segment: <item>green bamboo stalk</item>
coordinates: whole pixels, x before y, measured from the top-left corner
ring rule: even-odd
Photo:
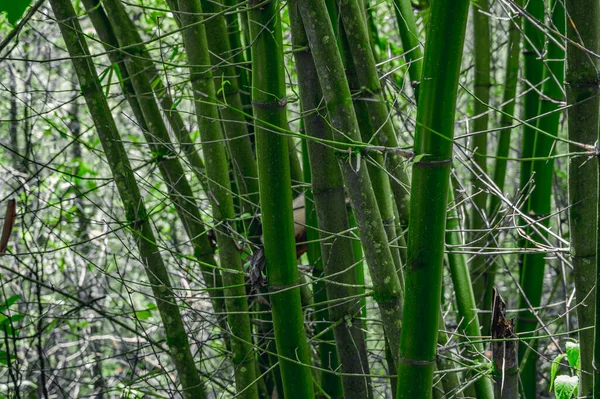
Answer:
[[[524,23],[524,51],[523,49],[524,63],[525,92],[523,107],[523,118],[528,124],[523,126],[522,142],[520,158],[527,159],[532,158],[533,154],[536,131],[534,127],[536,123],[536,119],[539,114],[541,83],[543,79],[544,67],[541,55],[544,49],[544,36],[540,29],[533,24],[530,20],[526,19]],[[543,0],[530,0],[526,2],[526,10],[530,17],[542,23],[544,20],[544,5]],[[525,160],[520,162],[520,177],[519,189],[522,194],[531,178],[531,160]],[[524,239],[519,240],[519,247],[524,247]],[[522,256],[519,260],[521,267],[522,263]]]
[[[558,108],[563,101],[564,61],[564,50],[552,40],[548,40],[545,79],[543,83],[539,114],[544,115],[537,120],[537,129],[548,134],[536,133],[533,156],[537,159],[532,162],[532,175],[535,180],[535,185],[532,191],[526,209],[527,213],[543,227],[531,234],[532,239],[544,245],[551,212],[551,200],[554,166],[552,155],[558,130],[561,113]],[[527,300],[533,308],[539,307],[542,294],[546,254],[529,252],[524,255],[520,282],[524,296],[520,296],[519,309],[526,309],[518,313],[519,317],[517,321],[517,331],[523,332],[536,330],[537,320],[529,310]],[[519,348],[521,376],[524,398],[535,398],[537,385],[537,341],[532,340],[525,344],[520,344]],[[565,14],[563,4],[555,0],[550,3],[552,11],[552,22],[557,34],[553,34],[553,38],[560,43],[565,30]],[[526,248],[536,248],[535,244],[528,240]]]
[[[374,152],[369,154],[370,160],[367,165],[368,170],[377,202],[388,240],[391,244],[390,248],[396,269],[398,271],[401,285],[403,285],[402,270],[402,264],[406,259],[401,260],[400,256],[399,245],[406,246],[402,235],[398,240],[396,225],[393,198],[389,178],[385,168],[383,154]],[[369,98],[362,98],[355,64],[351,54],[350,47],[345,29],[340,32],[341,52],[345,67],[347,79],[351,93],[357,93],[354,97],[354,107],[357,119],[361,121],[360,126],[360,131],[362,142],[377,146],[379,142],[375,136],[375,128],[372,123],[369,108]]]
[[[111,114],[110,109],[95,71],[86,41],[74,10],[69,0],[51,0],[51,5],[63,36],[79,81],[81,89],[108,160],[120,196],[123,203],[128,224],[135,238],[142,261],[145,267],[165,330],[167,344],[182,385],[184,397],[191,399],[205,398],[205,393],[191,353],[187,335],[170,281],[168,273],[156,243],[153,231],[126,151]]]
[[[231,61],[232,53],[240,56],[239,29],[234,34],[229,31],[229,40],[222,40],[228,33],[226,21],[232,23],[237,22],[237,13],[233,15],[236,19],[227,18],[222,15],[223,8],[219,1],[210,1],[202,0],[203,12],[212,16],[205,21],[208,45],[211,53],[211,63],[214,67],[215,85],[220,91],[218,98],[224,104],[219,108],[229,151],[231,155],[231,162],[240,192],[243,196],[241,203],[243,213],[255,214],[258,201],[258,189],[257,168],[247,125],[243,114],[244,106],[242,84],[248,84],[241,79],[245,74],[245,69],[236,67]],[[259,223],[253,219],[248,219],[247,227],[249,238],[257,244],[259,236]],[[237,62],[243,61],[234,56],[232,61]],[[237,46],[232,49],[230,41]],[[235,29],[236,25],[229,29]]]
[[[471,233],[469,237],[471,241],[475,242],[475,246],[482,248],[486,246],[484,238],[487,222],[486,211],[487,197],[482,180],[487,174],[487,134],[489,115],[488,104],[490,100],[490,42],[489,11],[488,0],[477,0],[472,6],[474,33],[474,93],[475,97],[473,107],[473,134],[472,139],[473,161],[475,165],[471,178],[471,183],[473,195],[470,222]],[[470,265],[472,276],[473,289],[477,305],[481,306],[485,293],[485,273],[487,265],[487,256],[483,255],[474,256]]]
[[[365,294],[365,276],[362,245],[361,247],[360,239],[352,239],[352,246],[353,250],[354,262],[356,273],[356,280],[358,285],[362,287],[358,291],[360,295]],[[367,313],[366,298],[362,297],[360,301],[361,313],[362,318],[365,319],[367,318]],[[356,230],[357,226],[353,211],[348,211],[349,227]]]
[[[255,119],[256,148],[258,162],[260,201],[261,205],[266,267],[269,287],[276,344],[285,395],[289,398],[314,398],[311,370],[307,366],[311,361],[304,328],[299,289],[297,285],[298,277],[296,259],[290,178],[288,138],[284,135],[273,131],[273,126],[282,130],[287,130],[286,103],[287,105],[281,24],[279,13],[279,1],[250,0],[248,15],[252,47],[252,99]]]
[[[398,366],[398,398],[431,398],[431,389],[436,353],[437,333],[441,291],[442,263],[444,252],[444,239],[446,220],[446,207],[448,198],[457,87],[468,13],[469,2],[465,0],[456,1],[436,0],[431,7],[431,17],[425,51],[424,67],[417,114],[417,127],[415,137],[415,153],[417,157],[413,165],[410,210],[410,233],[408,241],[408,264],[406,275],[403,328],[400,343],[400,360]]]
[[[240,26],[240,17],[244,18],[245,12],[232,12],[225,15],[225,19],[228,38],[228,42],[231,52],[227,53],[227,59],[232,59],[236,73],[233,76],[237,79],[241,99],[245,112],[250,113],[252,112],[251,106],[250,85],[249,79],[250,71],[246,64],[245,52],[242,40],[243,35],[248,33]],[[228,7],[235,7],[238,2],[237,0],[220,0],[216,1],[204,1],[203,6],[206,12],[215,5],[223,4]],[[222,42],[222,37],[217,38]],[[209,47],[211,46],[209,39]],[[211,29],[207,27],[207,30]]]
[[[127,66],[121,53],[117,51],[119,44],[111,24],[99,0],[83,0],[82,2],[94,27],[111,62],[118,67],[121,78],[119,82],[123,93],[132,109],[133,113],[141,128],[147,130],[143,115],[127,70]]]
[[[593,329],[584,330],[594,325],[594,285],[596,273],[595,268],[597,257],[596,251],[597,237],[596,223],[597,180],[598,173],[594,164],[588,157],[571,157],[569,164],[569,216],[571,244],[570,249],[576,293],[578,322],[581,329],[579,333],[581,364],[581,373],[579,395],[591,397],[593,384],[593,362],[594,334]],[[580,46],[596,54],[600,53],[600,42],[598,21],[600,20],[600,3],[595,0],[566,0],[565,4],[568,17],[567,28],[567,44],[565,86],[567,96],[568,138],[574,143],[581,143],[593,146],[597,139],[599,119],[600,89],[597,83],[600,79],[597,68],[598,60],[582,50]],[[581,151],[577,145],[572,144],[568,147],[570,152]]]
[[[328,280],[320,282],[327,291],[327,298],[338,301],[329,308],[329,321],[346,320],[333,329],[341,367],[344,398],[373,398],[370,377],[354,377],[350,374],[369,374],[368,358],[361,318],[361,302],[346,299],[358,296],[357,275],[353,267],[355,263],[352,240],[346,235],[349,228],[349,223],[342,176],[334,152],[331,148],[312,140],[306,139],[307,154],[311,164],[319,166],[310,170],[315,209],[320,232],[322,260]],[[293,46],[301,50],[294,50],[305,129],[307,134],[318,139],[333,140],[332,132],[321,108],[322,92],[311,52],[306,50],[308,42],[298,10],[294,5],[290,3],[289,10]]]
[[[466,337],[466,343],[472,339],[475,342],[467,346],[468,357],[481,365],[487,361],[484,354],[484,346],[479,339],[481,332],[476,301],[472,287],[471,276],[464,255],[455,250],[463,245],[460,233],[461,229],[460,219],[455,204],[453,190],[448,190],[448,199],[450,207],[447,213],[445,240],[450,249],[448,256],[448,261],[450,268],[450,272],[454,288],[460,326],[460,330]],[[494,397],[492,382],[489,378],[482,376],[474,383],[478,399]]]
[[[419,86],[421,82],[423,63],[422,59],[423,55],[413,12],[412,5],[410,0],[393,0],[393,6],[396,16],[399,33],[403,47],[405,62],[409,66],[408,71],[416,100],[418,100],[419,94]]]
[[[506,178],[507,159],[510,147],[514,111],[517,100],[516,95],[519,71],[519,63],[521,32],[521,22],[520,15],[511,16],[512,20],[510,25],[504,80],[503,104],[501,109],[502,113],[500,123],[502,129],[499,133],[493,177],[493,181],[500,191],[503,192]],[[485,296],[481,308],[491,312],[492,300],[492,295],[497,267],[496,260],[493,260],[484,276],[485,284]],[[490,196],[487,214],[491,225],[498,219],[497,214],[500,208],[500,196]],[[489,328],[491,324],[491,313],[482,313],[481,318],[483,330],[483,335],[489,335]],[[522,6],[522,0],[517,0],[515,4]]]
[[[395,268],[385,231],[369,176],[364,158],[356,156],[345,157],[341,154],[338,158],[347,191],[351,201],[374,287],[374,298],[381,312],[383,324],[394,356],[398,353],[398,339],[401,329],[402,289]],[[352,149],[355,144],[360,142],[359,128],[341,57],[334,39],[335,37],[324,0],[295,0],[288,2],[290,6],[297,6],[303,21],[326,104],[330,116],[335,140],[339,142],[340,147],[346,155],[348,148]]]
[[[355,0],[339,3],[341,17],[348,40],[354,44],[349,48],[356,70],[357,80],[362,89],[359,96],[365,99],[372,122],[374,131],[377,132],[377,139],[384,147],[398,148],[399,146],[392,120],[384,99],[373,53],[370,47],[368,33],[358,2]],[[400,217],[399,223],[405,228],[407,224],[408,217],[409,199],[406,189],[408,185],[408,178],[401,158],[389,154],[384,158],[387,171],[390,175],[390,182]]]
[[[453,356],[452,352],[448,351],[442,355],[438,355],[436,362],[437,370],[443,373],[446,369],[448,372],[444,373],[441,378],[441,384],[443,388],[444,395],[441,397],[450,397],[459,399],[464,397],[464,393],[461,389],[461,381],[458,372],[451,370],[457,367],[457,363]],[[438,344],[442,347],[446,346],[450,342],[443,316],[440,309],[439,321]],[[434,386],[434,393],[439,390]]]
[[[304,176],[299,156],[299,150],[297,147],[301,144],[297,144],[292,136],[288,136],[288,145],[290,169],[290,175],[293,193],[295,198],[302,193],[302,184],[304,181]],[[289,130],[289,124],[287,130]]]
[[[213,217],[217,223],[215,229],[223,280],[227,315],[232,337],[231,347],[236,387],[239,398],[258,398],[256,379],[255,360],[253,350],[247,299],[241,257],[234,239],[235,225],[232,221],[235,217],[226,149],[223,141],[224,137],[219,120],[219,111],[214,100],[217,96],[213,78],[204,22],[202,16],[203,10],[199,0],[168,0],[169,5],[173,11],[180,12],[177,16],[183,29],[182,34],[187,57],[190,67],[190,78],[194,95],[195,107],[202,143],[202,149],[206,165]]]
[[[194,255],[198,261],[210,294],[215,311],[221,313],[225,309],[223,297],[221,275],[215,267],[215,262],[212,247],[208,239],[194,195],[175,150],[171,143],[158,106],[153,96],[146,95],[153,92],[146,74],[140,72],[145,70],[145,58],[138,55],[145,53],[136,40],[139,36],[135,30],[121,3],[117,0],[104,0],[103,4],[115,33],[121,47],[127,49],[122,52],[124,61],[144,119],[138,123],[146,127],[143,131],[146,140],[155,157],[161,175],[168,187],[169,198],[173,204],[191,242],[194,250]]]
[[[312,188],[308,187],[304,193],[304,198],[307,250],[307,256],[310,264],[313,268],[312,274],[315,280],[313,280],[315,332],[319,336],[320,380],[321,387],[326,394],[333,398],[343,398],[342,378],[329,371],[339,369],[340,364],[336,348],[334,334],[331,328],[332,323],[328,305],[327,284],[325,278],[322,253],[319,241],[319,233],[316,207]],[[308,184],[312,183],[310,163],[308,152],[307,140],[303,140],[302,145],[304,181]]]
[[[182,145],[181,147],[197,176],[200,176],[205,168],[180,114],[172,98],[171,93],[164,84],[160,72],[152,61],[134,24],[129,17],[121,19],[130,30],[131,45],[139,45],[140,57],[139,61],[144,63],[146,77],[151,84],[164,113],[177,138]],[[111,61],[121,66],[121,74],[123,71],[123,57],[119,50],[119,45],[109,20],[103,8],[100,0],[83,0],[84,5],[97,32],[102,41]],[[140,114],[139,105],[132,104],[133,100],[127,99],[137,119],[140,120],[138,114]],[[122,76],[126,90],[133,92],[131,84],[127,82],[128,75],[126,70]],[[123,5],[119,4],[122,13],[124,13]],[[198,177],[202,183],[203,178]]]

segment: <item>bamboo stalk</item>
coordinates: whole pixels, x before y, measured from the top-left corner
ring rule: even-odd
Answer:
[[[382,220],[396,269],[400,279],[400,284],[403,285],[402,266],[406,259],[401,260],[400,256],[399,245],[405,246],[403,235],[398,238],[396,226],[393,197],[389,177],[386,170],[383,154],[379,153],[370,153],[367,167]],[[362,97],[355,64],[350,50],[350,46],[346,32],[342,29],[340,36],[342,58],[344,62],[349,87],[352,93],[356,93],[354,97],[354,107],[357,119],[361,121],[359,128],[362,141],[373,145],[380,144],[375,135],[376,130],[371,119],[371,114],[369,108],[370,99]]]
[[[279,13],[279,1],[250,0],[248,15],[252,49],[252,99],[255,119],[256,148],[258,162],[260,201],[261,205],[266,267],[269,287],[276,344],[285,396],[289,398],[314,398],[311,370],[303,365],[311,363],[303,321],[299,290],[297,286],[298,276],[296,259],[290,178],[288,138],[274,131],[272,127],[287,130],[285,73],[284,68],[281,23]]]
[[[328,303],[327,284],[319,238],[319,231],[317,213],[312,186],[305,190],[304,194],[307,252],[309,263],[313,268],[312,274],[314,278],[313,284],[315,332],[319,337],[320,381],[321,387],[326,394],[333,398],[343,398],[342,380],[340,376],[329,371],[339,369],[340,365],[334,337]],[[304,181],[308,184],[312,183],[310,162],[308,152],[307,140],[303,140],[303,146],[302,150],[303,160]],[[290,12],[290,21],[293,18]]]
[[[412,5],[410,0],[393,0],[393,5],[395,13],[399,32],[403,48],[405,61],[409,68],[408,70],[412,87],[414,91],[415,98],[418,102],[419,88],[421,79],[423,63],[422,59],[423,55],[413,12]]]
[[[485,248],[485,230],[487,226],[486,206],[487,198],[482,180],[487,173],[487,135],[489,115],[488,104],[490,100],[490,42],[489,11],[488,0],[478,0],[472,7],[474,34],[474,93],[475,97],[473,107],[473,134],[471,146],[473,153],[473,161],[476,166],[471,176],[472,204],[470,222],[471,235],[469,239],[478,247]],[[477,305],[481,306],[485,293],[485,277],[488,257],[483,255],[475,255],[472,260],[470,265],[472,276],[473,289]]]
[[[342,378],[344,398],[373,398],[370,377],[351,376],[351,374],[369,374],[368,358],[361,316],[361,301],[346,299],[358,296],[357,281],[357,273],[353,267],[355,263],[352,240],[346,236],[349,226],[342,175],[334,152],[331,148],[312,140],[306,139],[306,145],[311,164],[319,166],[310,169],[316,214],[320,232],[322,260],[328,280],[320,283],[327,289],[327,299],[340,301],[332,305],[329,310],[330,322],[346,320],[334,329],[337,351],[341,365],[340,370],[345,374]],[[319,139],[332,140],[332,132],[321,108],[322,92],[311,52],[304,50],[294,51],[297,68],[301,102],[303,111],[303,119],[307,135]],[[301,18],[295,5],[289,4],[289,11],[294,48],[307,49],[308,41]]]
[[[398,398],[431,398],[431,388],[436,355],[437,332],[441,292],[442,262],[444,253],[444,238],[446,222],[446,208],[448,196],[456,99],[469,2],[464,0],[457,1],[437,0],[432,4],[428,38],[425,50],[424,67],[419,99],[415,140],[415,153],[418,158],[413,165],[411,192],[408,250],[408,264],[406,275],[403,328],[400,343],[400,360],[398,366]]]
[[[401,308],[402,289],[398,278],[382,221],[364,159],[353,155],[346,158],[339,154],[338,159],[347,191],[351,201],[358,226],[360,236],[374,286],[374,298],[381,312],[383,323],[393,354],[398,354],[398,340],[401,328]],[[303,21],[326,104],[330,117],[335,139],[343,150],[352,149],[353,143],[360,143],[359,128],[342,62],[324,0],[296,0],[288,2],[290,6],[297,6]]]
[[[255,364],[246,293],[241,257],[233,236],[236,230],[233,220],[236,216],[234,208],[228,164],[224,142],[224,136],[219,119],[219,111],[215,102],[217,96],[212,71],[204,22],[202,16],[203,10],[199,0],[168,0],[171,9],[178,12],[179,25],[183,27],[182,35],[190,68],[190,78],[194,95],[195,107],[202,144],[202,149],[206,165],[213,217],[217,223],[215,229],[223,280],[227,315],[232,338],[231,347],[236,389],[239,397],[251,399],[258,398]],[[248,162],[254,162],[252,157]]]
[[[510,26],[504,80],[503,104],[501,109],[502,113],[500,123],[503,129],[499,132],[493,176],[494,183],[502,193],[503,192],[506,178],[507,157],[509,153],[511,138],[514,112],[517,101],[516,94],[519,72],[519,63],[521,32],[521,22],[519,14],[511,15],[512,20]],[[493,290],[497,265],[495,258],[484,275],[485,283],[485,294],[481,309],[491,311]],[[492,227],[498,219],[498,212],[500,208],[500,196],[490,196],[489,206],[487,214]],[[489,335],[489,330],[491,323],[491,313],[483,313],[480,318],[483,329],[483,335]],[[516,4],[522,7],[522,0],[517,0]]]
[[[595,377],[599,374],[593,372],[594,334],[593,329],[584,330],[594,325],[594,284],[596,280],[597,248],[596,203],[598,194],[597,171],[595,163],[587,157],[570,157],[569,168],[569,218],[571,243],[570,249],[576,293],[578,322],[581,329],[579,333],[581,364],[581,373],[579,395],[591,397]],[[595,0],[566,0],[567,26],[567,44],[565,86],[567,97],[567,106],[568,137],[572,142],[593,145],[598,138],[600,95],[598,68],[598,60],[581,49],[578,45],[596,54],[600,53],[599,23],[600,17],[600,3]],[[580,151],[576,144],[569,145],[570,152]],[[600,383],[596,382],[596,387],[600,387]]]
[[[134,23],[126,14],[123,4],[119,3],[116,7],[120,10],[119,13],[123,16],[119,21],[124,24],[123,29],[128,29],[128,45],[137,46],[140,52],[138,61],[143,64],[145,77],[151,84],[165,115],[189,162],[200,181],[204,182],[202,175],[204,169],[204,165],[201,159],[179,112],[171,96],[171,92],[165,86],[161,77],[161,73],[153,62]],[[100,0],[83,0],[84,5],[108,55],[111,61],[120,66],[125,94],[137,120],[141,120],[139,106],[135,104],[136,98],[131,84],[128,80],[128,75],[122,54],[119,50],[120,46],[112,26]]]
[[[146,74],[142,73],[146,68],[138,54],[144,54],[144,50],[137,45],[137,33],[121,3],[117,0],[104,0],[103,4],[109,17],[120,46],[128,49],[122,52],[124,61],[143,117],[139,124],[145,127],[142,131],[151,151],[155,154],[157,165],[164,181],[167,185],[169,198],[173,204],[191,242],[206,284],[210,288],[209,292],[215,311],[221,313],[225,308],[223,298],[221,275],[216,268],[212,247],[208,239],[194,195],[175,150],[171,143],[159,109],[154,97],[146,94],[154,92]]]
[[[453,190],[448,190],[448,201],[450,205],[450,209],[447,214],[445,240],[450,249],[448,256],[448,261],[456,299],[460,329],[466,337],[464,342],[468,345],[466,350],[469,358],[474,360],[474,362],[484,364],[487,360],[484,354],[484,345],[480,342],[481,331],[476,301],[472,287],[471,276],[464,255],[451,250],[463,245],[460,233],[461,229],[460,221],[456,207]],[[474,383],[478,399],[494,397],[492,381],[486,376],[482,376]],[[468,343],[471,339],[476,342],[472,344]]]
[[[532,191],[526,209],[528,215],[546,228],[540,230],[541,234],[534,232],[530,235],[536,242],[545,243],[551,210],[552,189],[554,169],[554,161],[551,157],[555,143],[554,138],[558,135],[559,122],[561,114],[559,107],[563,101],[564,61],[564,50],[552,40],[548,40],[546,61],[548,67],[544,75],[545,79],[543,83],[539,114],[544,115],[537,120],[537,128],[546,134],[538,132],[535,138],[533,155],[537,159],[532,162],[532,175],[535,180],[535,185]],[[517,332],[534,331],[538,323],[529,308],[528,302],[534,309],[540,305],[542,295],[545,264],[545,253],[526,253],[524,257],[520,282],[525,296],[520,297],[519,308],[524,310],[520,312],[517,321]],[[519,350],[521,366],[520,372],[525,398],[537,398],[537,370],[536,361],[538,357],[536,353],[537,341],[531,340],[526,344],[521,344]],[[555,40],[560,43],[565,29],[565,16],[563,4],[555,0],[550,3],[552,14],[552,22],[557,33],[553,35]],[[535,248],[537,244],[528,240],[526,248]]]
[[[126,152],[111,114],[110,109],[95,71],[86,41],[74,10],[69,0],[51,0],[51,4],[80,83],[81,89],[99,136],[123,204],[128,224],[134,236],[155,297],[164,328],[171,356],[181,382],[184,398],[197,399],[204,398],[205,394],[191,353],[187,335],[170,281],[168,273],[155,241],[155,237]]]
[[[534,128],[536,124],[536,119],[539,113],[541,84],[544,72],[544,66],[541,58],[544,48],[544,38],[543,34],[530,20],[526,19],[523,26],[524,36],[524,50],[523,48],[525,90],[523,108],[523,119],[529,123],[523,126],[522,140],[520,157],[523,159],[532,159],[536,132]],[[529,16],[540,23],[544,23],[544,17],[545,13],[543,0],[530,0],[526,2],[526,10]],[[531,160],[524,160],[520,162],[520,169],[519,192],[524,195],[531,177]],[[520,239],[518,246],[522,248],[525,244],[524,239]],[[519,267],[522,267],[523,258],[519,257]],[[520,224],[525,224],[521,218]]]
[[[365,99],[377,138],[380,144],[386,147],[399,148],[398,142],[390,114],[384,99],[373,53],[370,47],[368,31],[357,0],[339,3],[341,17],[345,31],[349,41],[356,44],[349,47],[356,70],[357,81],[361,87],[360,97]],[[391,185],[400,216],[400,223],[405,229],[408,218],[409,197],[407,192],[408,180],[402,158],[395,156],[386,156],[385,163]]]
[[[244,106],[241,87],[245,70],[236,67],[232,62],[232,48],[229,41],[235,42],[235,46],[241,46],[231,32],[229,36],[230,40],[223,39],[227,34],[226,18],[220,13],[224,10],[220,2],[203,0],[201,4],[204,12],[210,15],[204,22],[208,44],[211,54],[211,63],[214,67],[215,85],[220,92],[218,96],[222,103],[219,109],[227,142],[227,146],[231,155],[231,163],[238,186],[242,195],[241,206],[243,213],[256,214],[258,202],[258,189],[257,166],[253,151],[247,124],[243,112]],[[259,222],[253,219],[247,219],[246,226],[249,238],[253,242],[258,243],[259,229]],[[241,55],[240,51],[234,49],[234,54]],[[234,55],[233,62],[239,61]]]

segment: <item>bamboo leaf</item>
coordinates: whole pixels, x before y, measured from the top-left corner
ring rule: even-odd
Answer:
[[[550,382],[551,380],[549,391],[551,392],[553,387],[556,376],[560,365],[560,361],[566,357],[566,354],[563,353],[556,357],[553,362],[551,368],[551,375]]]
[[[577,392],[578,384],[579,380],[577,376],[571,377],[572,376],[561,375],[556,378],[555,383],[555,390],[554,392],[557,399],[569,399],[575,396]]]
[[[571,368],[576,368],[579,362],[580,354],[580,347],[578,343],[570,341],[569,340],[566,344],[566,353],[569,364]]]

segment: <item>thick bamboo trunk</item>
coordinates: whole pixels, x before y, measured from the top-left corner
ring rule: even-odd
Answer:
[[[431,388],[436,355],[437,333],[441,291],[442,266],[450,169],[452,160],[452,146],[457,88],[465,34],[469,1],[436,0],[432,5],[417,115],[417,126],[415,138],[415,153],[418,158],[413,165],[410,209],[408,249],[408,263],[406,275],[403,327],[400,343],[400,354],[398,366],[398,398],[431,398]]]
[[[287,104],[281,24],[279,13],[280,1],[250,0],[248,15],[252,49],[252,98],[255,120],[256,147],[258,163],[260,200],[262,219],[266,268],[271,301],[274,331],[284,391],[287,398],[314,398],[311,369],[305,366],[311,363],[303,321],[303,314],[301,306],[296,259],[290,178],[288,137],[280,133],[287,130],[286,108]]]
[[[194,95],[196,113],[208,178],[209,196],[211,202],[220,261],[228,322],[231,333],[231,347],[236,389],[240,398],[254,399],[258,397],[256,378],[255,361],[241,255],[234,238],[236,232],[234,219],[236,215],[234,208],[224,136],[219,119],[219,112],[216,101],[216,94],[204,23],[202,16],[203,10],[199,0],[168,0],[171,9],[179,12],[178,17],[182,32],[187,58],[190,65],[190,78]],[[254,162],[253,156],[248,162]]]
[[[191,353],[187,335],[165,265],[158,249],[145,207],[123,144],[111,114],[110,109],[95,71],[86,42],[76,15],[69,0],[52,0],[51,4],[80,82],[81,89],[99,136],[123,204],[128,224],[134,235],[143,264],[146,270],[164,327],[170,354],[179,376],[185,398],[200,399],[206,397]]]
[[[578,324],[583,329],[579,333],[581,353],[581,374],[579,395],[591,396],[594,380],[593,375],[597,377],[592,364],[594,342],[594,332],[591,328],[594,324],[594,286],[597,260],[596,247],[597,243],[596,208],[598,184],[597,179],[598,173],[593,161],[584,156],[578,156],[570,158],[569,169],[569,214],[571,245],[570,249],[576,292]],[[600,3],[596,0],[565,0],[568,18],[565,87],[567,96],[568,138],[575,143],[580,143],[592,146],[598,138],[600,95],[598,67],[598,60],[577,46],[581,46],[596,54],[600,53],[600,38],[598,21],[600,21]],[[568,147],[571,152],[581,151],[577,145],[572,144]],[[596,386],[600,388],[600,384],[596,378]]]
[[[373,397],[370,377],[351,376],[350,374],[369,374],[365,337],[362,328],[360,299],[345,300],[345,298],[356,298],[360,291],[354,287],[357,283],[352,240],[347,236],[349,227],[342,176],[333,149],[315,141],[307,138],[307,146],[310,163],[317,166],[311,169],[312,184],[315,201],[315,209],[321,237],[321,250],[325,272],[328,279],[321,284],[326,287],[328,300],[340,301],[330,305],[329,316],[332,323],[343,319],[347,321],[334,328],[338,358],[340,359],[341,371],[345,374],[342,379],[345,398],[369,398]],[[304,50],[294,51],[297,67],[304,124],[307,135],[319,139],[332,140],[332,133],[321,106],[322,92],[311,52]],[[297,7],[291,3],[289,9],[293,43],[295,48],[304,49],[309,43]]]
[[[214,67],[215,85],[219,93],[218,97],[220,105],[219,109],[231,159],[231,163],[242,198],[241,205],[242,213],[257,214],[258,196],[258,185],[256,161],[253,151],[248,128],[244,114],[252,111],[244,108],[244,87],[247,83],[246,70],[234,63],[243,61],[241,56],[238,24],[234,24],[228,28],[237,31],[228,33],[227,20],[231,23],[237,22],[237,14],[226,18],[222,13],[225,8],[217,1],[202,0],[203,12],[212,16],[205,21],[208,45],[211,53],[211,63]],[[249,238],[256,243],[259,229],[259,221],[249,217],[245,222]],[[235,44],[237,51],[233,51],[230,42]],[[222,39],[229,34],[230,41]]]
[[[382,146],[398,149],[399,145],[389,111],[384,98],[374,57],[369,42],[368,31],[357,0],[339,2],[340,14],[348,40],[352,44],[349,48],[356,71],[357,81],[362,89],[360,95],[366,102],[374,129],[377,134],[377,139]],[[400,223],[404,228],[408,219],[408,211],[409,201],[407,189],[408,185],[408,177],[405,171],[405,166],[402,158],[388,153],[385,158],[385,164],[400,217]]]
[[[401,308],[402,289],[396,271],[377,203],[364,159],[351,152],[351,156],[345,157],[341,153],[338,159],[347,191],[351,201],[356,219],[361,240],[374,285],[374,298],[380,308],[383,323],[393,354],[398,354],[398,340],[401,328]],[[335,140],[339,142],[339,149],[348,155],[348,149],[361,151],[359,128],[346,76],[330,20],[327,14],[327,9],[323,0],[290,0],[290,6],[297,6],[303,21],[331,121]]]

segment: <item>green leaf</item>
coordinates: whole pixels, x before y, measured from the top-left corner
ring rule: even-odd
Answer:
[[[580,355],[580,347],[578,343],[576,342],[568,341],[566,344],[566,350],[568,362],[571,368],[575,368],[578,367]]]
[[[171,109],[172,110],[176,109],[178,105],[182,102],[182,98],[181,97],[179,98],[172,104]]]
[[[0,13],[4,11],[7,15],[7,19],[10,23],[14,25],[23,15],[25,11],[30,4],[32,0],[13,0],[9,1],[0,1]]]
[[[551,373],[550,382],[551,382],[549,390],[551,392],[553,387],[554,381],[556,377],[561,360],[565,358],[566,354],[563,353],[556,357],[553,362],[551,366]]]
[[[155,308],[156,310],[156,305],[151,303],[150,302],[145,310],[137,311],[135,313],[136,317],[140,320],[147,320],[152,316],[152,312]]]
[[[555,383],[555,390],[554,392],[557,399],[570,399],[577,394],[578,382],[578,377],[573,377],[565,375],[561,375],[556,378]]]
[[[169,59],[169,61],[173,61],[173,60],[176,56],[177,55],[179,50],[179,46],[177,45],[175,45]]]
[[[18,294],[20,295],[14,295],[7,299],[7,301],[0,305],[0,312],[4,312],[6,310],[13,304],[19,300],[22,296],[22,295]]]
[[[419,155],[415,155],[410,161],[414,164],[418,163],[428,154],[417,154]]]

